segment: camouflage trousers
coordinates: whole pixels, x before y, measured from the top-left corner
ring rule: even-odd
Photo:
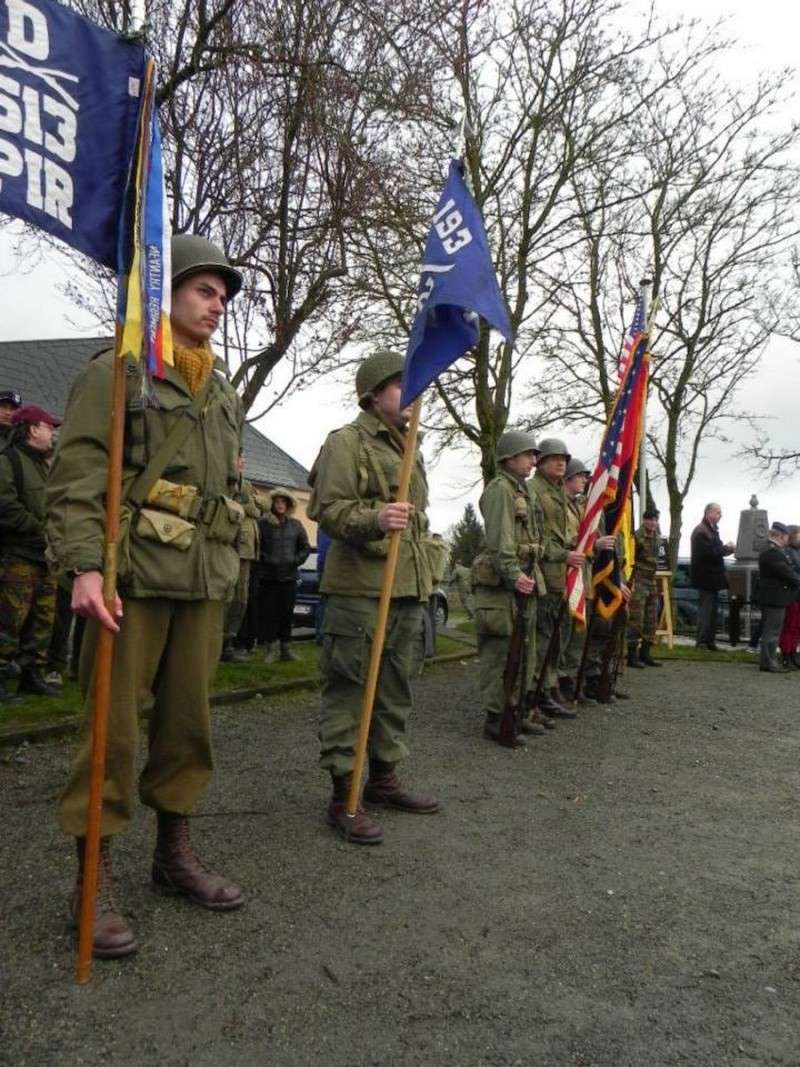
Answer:
[[[641,640],[650,644],[654,639],[657,627],[659,598],[655,583],[648,583],[637,579],[629,605],[629,616],[626,637],[629,644],[636,644]]]
[[[10,663],[15,659],[22,668],[45,668],[55,614],[56,600],[56,580],[49,573],[45,564],[39,564],[10,557],[0,558],[0,675],[5,673]]]
[[[320,654],[320,666],[323,677],[319,734],[322,767],[342,776],[352,770],[359,727],[362,696],[367,673],[378,606],[377,598],[332,594],[327,597]],[[391,764],[408,755],[406,739],[407,721],[412,708],[411,682],[419,673],[423,659],[423,603],[402,597],[391,601],[368,744],[368,755]]]

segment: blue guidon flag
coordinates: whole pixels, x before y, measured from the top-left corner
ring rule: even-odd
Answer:
[[[404,367],[401,403],[405,406],[411,403],[451,364],[476,345],[479,337],[479,316],[512,343],[513,334],[505,302],[498,284],[480,212],[464,181],[462,164],[454,159],[450,165],[447,181],[434,214],[420,271],[416,314],[409,339]]]
[[[143,46],[121,38],[51,0],[0,0],[0,211],[19,218],[51,234],[110,268],[118,268],[117,236],[137,141],[137,125],[145,66]]]

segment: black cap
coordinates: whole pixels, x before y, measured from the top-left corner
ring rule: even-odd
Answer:
[[[775,532],[788,535],[789,531],[787,525],[777,521],[773,521],[770,528],[771,532]]]
[[[652,507],[645,509],[643,516],[644,519],[658,519],[660,515],[659,509]]]
[[[4,390],[0,392],[0,402],[9,402],[18,408],[21,406],[22,402],[20,393],[14,390]]]

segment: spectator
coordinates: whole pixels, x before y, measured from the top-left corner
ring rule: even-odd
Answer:
[[[783,659],[783,665],[788,668],[800,669],[800,658],[797,653],[800,646],[800,600],[796,598],[787,606],[780,638],[779,644]],[[789,540],[785,552],[795,576],[800,577],[800,527],[791,524],[788,528],[789,534]]]
[[[788,669],[780,664],[777,658],[778,640],[782,629],[786,607],[795,599],[800,588],[800,579],[793,570],[785,551],[789,538],[788,528],[780,522],[773,522],[770,531],[769,545],[759,556],[760,601],[762,613],[762,632],[760,650],[760,670],[773,673],[785,673]]]
[[[718,525],[722,512],[718,503],[710,503],[705,506],[703,520],[694,529],[691,536],[691,553],[690,576],[691,583],[699,592],[698,618],[696,636],[696,647],[717,651],[716,641],[719,591],[728,588],[724,562],[724,557],[733,553],[734,545],[729,542],[723,545],[718,530]]]
[[[21,406],[21,397],[19,393],[13,390],[2,390],[0,393],[0,449],[4,448],[4,443],[8,440],[12,426],[12,418],[14,414]]]
[[[49,572],[45,557],[45,511],[44,490],[54,438],[54,429],[62,422],[39,407],[26,406],[15,409],[12,418],[12,432],[0,457],[0,657],[0,702],[10,700],[6,684],[11,662],[16,658],[21,668],[18,692],[40,695],[59,695],[60,689],[47,683],[44,676],[55,611],[56,582]]]
[[[233,497],[244,507],[245,516],[238,541],[239,567],[239,575],[232,599],[227,606],[225,615],[223,648],[221,658],[225,662],[242,662],[247,660],[247,653],[235,647],[235,640],[244,620],[247,616],[251,563],[258,557],[259,543],[259,529],[258,520],[261,514],[261,509],[257,501],[253,487],[244,476],[244,460],[243,451],[240,447],[238,461],[239,478],[237,490]]]
[[[261,539],[260,556],[262,575],[259,593],[261,614],[264,622],[265,646],[265,662],[269,663],[277,660],[290,661],[298,658],[290,647],[292,619],[297,589],[297,570],[311,553],[307,534],[301,522],[293,517],[297,501],[288,489],[278,487],[269,494],[269,511],[259,522]],[[280,654],[275,646],[280,642]]]

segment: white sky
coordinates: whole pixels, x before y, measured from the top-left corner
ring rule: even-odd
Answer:
[[[688,537],[708,500],[718,501],[723,507],[722,538],[735,540],[739,511],[746,508],[751,493],[756,492],[771,518],[800,524],[800,478],[796,477],[771,485],[734,454],[749,438],[749,430],[744,426],[731,445],[709,442],[702,451],[699,470],[685,506],[682,551],[688,553]],[[98,329],[59,293],[57,286],[66,280],[66,263],[55,256],[23,273],[11,274],[12,262],[7,243],[0,238],[0,337],[5,340],[94,335]],[[731,14],[730,34],[742,42],[742,52],[726,73],[734,79],[743,70],[794,65],[800,16],[785,0],[762,0],[758,5],[744,0],[662,0],[657,6],[661,16],[686,11],[705,20]],[[311,465],[326,433],[344,423],[353,396],[348,389],[324,381],[293,398],[258,423],[258,428],[307,467]],[[758,377],[746,387],[746,408],[769,418],[765,426],[775,447],[798,447],[798,370],[800,366],[800,346],[776,338],[767,349]],[[433,528],[443,532],[461,517],[466,501],[477,503],[478,491],[473,487],[478,477],[477,455],[449,454],[430,469],[431,501],[430,511]],[[558,431],[574,453],[593,464],[600,441],[564,430]],[[662,524],[666,533],[666,495],[656,483],[656,497],[662,509]],[[0,366],[0,387],[13,387],[13,382],[7,382]],[[794,105],[787,104],[787,119]]]

